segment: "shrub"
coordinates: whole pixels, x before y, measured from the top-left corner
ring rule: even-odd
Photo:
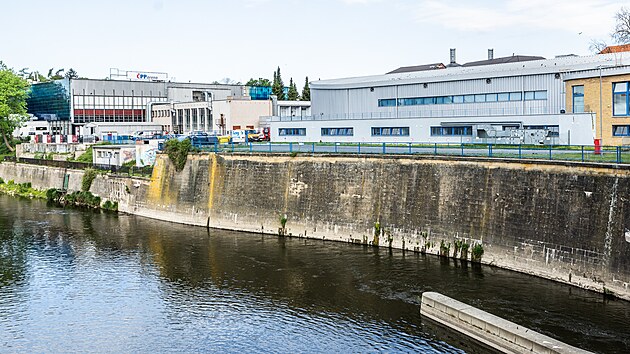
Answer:
[[[176,139],[171,139],[166,142],[165,147],[165,151],[174,165],[177,171],[181,171],[185,166],[187,160],[188,154],[191,150],[192,146],[189,138],[179,141]]]
[[[471,251],[471,260],[474,262],[480,262],[484,252],[483,246],[481,244],[477,243],[473,246],[473,247]]]
[[[91,168],[87,168],[84,170],[84,174],[82,180],[82,191],[88,191],[91,187],[92,183],[95,178],[97,174],[96,170]]]
[[[106,210],[115,211],[119,210],[118,209],[118,203],[107,200],[103,205],[102,208]]]
[[[51,188],[46,191],[46,199],[51,202],[59,202],[64,193],[60,189],[52,188]]]

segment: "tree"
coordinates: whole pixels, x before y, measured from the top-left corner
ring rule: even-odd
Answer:
[[[65,74],[65,78],[74,79],[80,78],[77,72],[72,68],[70,68]]]
[[[27,81],[19,76],[12,70],[4,65],[0,67],[0,133],[6,146],[11,151],[15,151],[9,140],[14,130],[20,127],[27,118],[26,101],[28,94],[27,89],[29,85]]]
[[[616,23],[614,31],[611,36],[614,41],[619,44],[626,44],[630,43],[630,10],[623,7],[615,14]]]
[[[301,100],[305,101],[309,101],[311,100],[310,95],[310,90],[308,77],[306,77],[304,87],[302,91]]]
[[[290,78],[290,82],[287,97],[288,95],[288,100],[292,101],[296,101],[299,100],[299,94],[297,90],[296,86],[292,79],[293,78]]]
[[[592,39],[589,45],[589,50],[593,53],[597,54],[603,51],[608,45],[605,41],[596,39]]]
[[[280,71],[280,67],[278,67],[276,72],[274,72],[274,81],[272,87],[272,94],[276,96],[278,100],[285,100],[284,89],[284,85],[282,80]]]
[[[265,78],[254,79],[252,78],[244,85],[249,86],[253,86],[270,87],[272,86],[272,82]]]

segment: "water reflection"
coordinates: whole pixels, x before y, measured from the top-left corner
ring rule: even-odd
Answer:
[[[516,273],[430,256],[315,240],[283,238],[189,227],[130,216],[51,208],[38,201],[24,201],[0,196],[0,347],[13,351],[81,351],[97,349],[104,351],[209,351],[213,350],[283,352],[292,351],[343,352],[388,351],[486,351],[481,346],[420,318],[418,305],[422,291],[438,291],[575,345],[602,352],[613,352],[628,348],[630,336],[625,327],[630,319],[630,304],[622,301],[605,301],[599,295]]]

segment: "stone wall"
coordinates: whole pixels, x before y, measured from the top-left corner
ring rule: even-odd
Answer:
[[[483,244],[482,262],[600,291],[610,291],[630,301],[630,207],[630,169],[610,166],[546,162],[508,162],[495,159],[466,159],[429,157],[347,156],[226,155],[191,155],[183,171],[178,173],[165,155],[158,156],[151,180],[98,177],[92,187],[92,192],[119,202],[120,211],[159,219],[202,226],[275,234],[279,232],[281,216],[286,215],[286,235],[335,240],[439,254],[441,245],[448,246],[451,257],[457,241],[470,245]],[[383,231],[375,237],[374,226],[378,221]],[[464,257],[470,260],[470,249]],[[5,177],[0,166],[0,176]]]

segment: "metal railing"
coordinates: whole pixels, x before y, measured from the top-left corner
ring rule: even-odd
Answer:
[[[557,145],[513,145],[491,144],[450,143],[317,143],[269,143],[217,144],[194,147],[201,151],[220,153],[241,153],[246,152],[282,153],[297,154],[301,153],[314,154],[382,154],[452,156],[515,159],[529,159],[562,161],[630,164],[630,146]]]
[[[120,166],[104,164],[96,164],[83,162],[40,159],[28,158],[17,158],[13,156],[4,156],[4,161],[30,164],[53,167],[73,169],[82,169],[91,168],[112,173],[134,176],[144,176],[151,175],[153,166],[138,167],[134,166]]]

